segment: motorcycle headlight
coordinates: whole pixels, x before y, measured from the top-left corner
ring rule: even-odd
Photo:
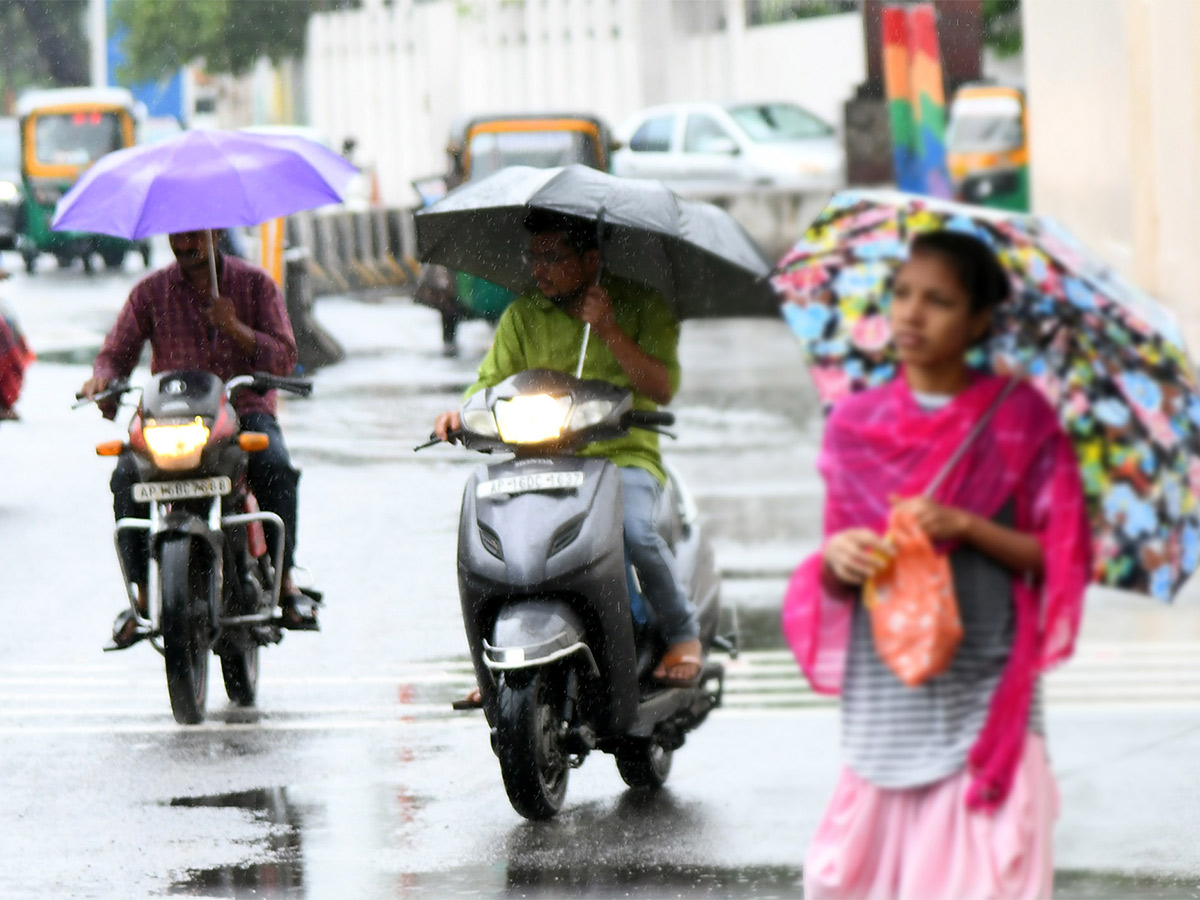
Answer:
[[[462,425],[465,430],[488,437],[498,437],[496,421],[491,411],[486,409],[475,409],[464,412],[462,416]]]
[[[593,399],[585,401],[574,408],[570,418],[571,429],[580,430],[600,423],[611,414],[616,404],[610,400]]]
[[[513,444],[530,443],[539,443],[558,438],[561,434],[570,412],[571,402],[569,397],[556,397],[548,395],[526,395],[494,403],[494,415],[501,439],[505,442]]]
[[[169,471],[193,468],[199,464],[202,452],[209,439],[210,431],[199,415],[191,422],[179,424],[160,425],[150,419],[143,428],[143,437],[154,463],[161,469]]]

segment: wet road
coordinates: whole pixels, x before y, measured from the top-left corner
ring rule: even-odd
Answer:
[[[108,463],[90,454],[93,443],[120,435],[92,410],[71,413],[68,402],[136,272],[85,278],[48,267],[32,281],[19,274],[1,287],[42,357],[29,374],[20,425],[0,427],[0,524],[7,620],[0,636],[0,896],[558,897],[799,896],[801,856],[837,771],[836,713],[806,690],[779,639],[776,612],[786,572],[817,537],[821,489],[812,468],[818,431],[811,392],[794,346],[779,322],[687,323],[683,336],[685,384],[676,404],[680,439],[666,451],[694,491],[715,541],[727,606],[736,607],[749,651],[729,667],[728,701],[677,755],[668,790],[653,798],[625,791],[610,759],[598,754],[573,774],[565,812],[549,825],[526,824],[508,807],[480,714],[452,714],[447,704],[470,684],[454,581],[454,543],[461,486],[476,458],[455,448],[412,454],[436,413],[455,404],[490,336],[480,324],[464,326],[462,360],[442,359],[435,315],[397,298],[323,300],[319,317],[350,351],[347,362],[319,373],[314,399],[288,403],[280,416],[303,477],[299,558],[329,598],[320,635],[294,634],[264,653],[258,710],[228,708],[214,678],[207,724],[185,730],[171,720],[160,659],[147,646],[104,656],[99,650],[121,600],[109,535]],[[1058,836],[1061,896],[1195,896],[1200,889],[1200,605],[1192,594],[1173,609],[1097,593],[1077,661],[1049,681],[1051,746],[1064,797]]]

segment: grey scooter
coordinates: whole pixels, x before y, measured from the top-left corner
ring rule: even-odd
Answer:
[[[633,410],[631,394],[604,381],[585,381],[557,371],[532,369],[471,397],[461,410],[462,430],[454,436],[470,449],[512,452],[514,458],[478,468],[467,483],[461,512],[458,553],[459,590],[467,636],[492,741],[510,803],[529,819],[548,819],[562,807],[569,773],[594,749],[614,754],[621,777],[632,787],[657,788],[667,780],[673,753],[721,700],[724,668],[706,657],[714,644],[736,654],[736,637],[718,637],[719,587],[712,551],[679,480],[670,476],[656,524],[676,555],[685,590],[698,611],[705,661],[698,683],[689,687],[663,687],[651,675],[665,647],[625,559],[621,477],[608,459],[576,455],[588,443],[620,437],[636,426],[657,431],[674,420],[669,413]]]

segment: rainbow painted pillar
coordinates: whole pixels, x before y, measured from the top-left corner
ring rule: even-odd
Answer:
[[[953,196],[947,169],[945,138],[946,109],[940,56],[933,5],[928,3],[912,6],[888,6],[883,9],[882,27],[885,86],[888,100],[897,187],[902,191],[946,198]]]

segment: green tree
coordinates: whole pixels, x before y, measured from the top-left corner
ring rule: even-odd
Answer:
[[[121,78],[136,81],[157,79],[185,64],[203,57],[208,72],[240,74],[250,69],[259,57],[265,56],[275,60],[304,54],[307,21],[314,12],[357,5],[351,0],[147,0],[115,0],[111,13],[112,25],[126,28],[123,46],[127,59],[120,72]]]
[[[0,88],[6,93],[14,93],[28,86],[71,86],[88,84],[90,79],[88,49],[86,38],[86,0],[63,0],[53,3],[36,0],[0,0]]]
[[[1020,9],[1020,0],[983,0],[984,34],[984,42],[1000,57],[1009,57],[1021,53],[1023,48],[1023,33]]]

